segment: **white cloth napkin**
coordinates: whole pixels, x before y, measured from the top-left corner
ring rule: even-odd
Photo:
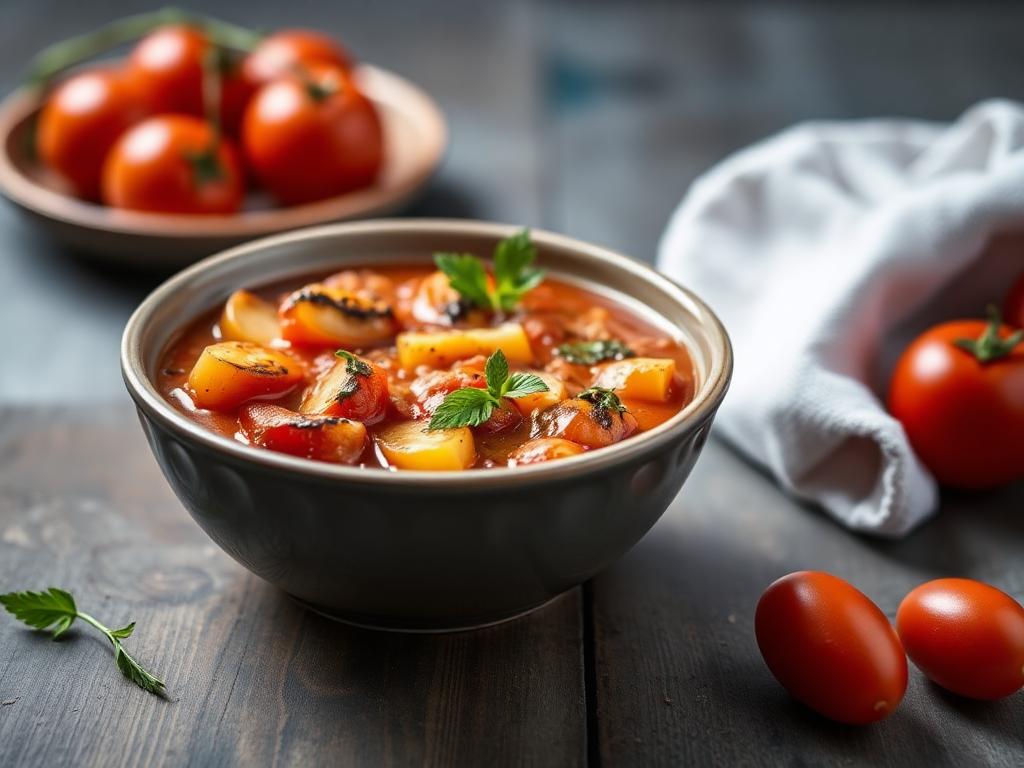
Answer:
[[[660,244],[659,268],[706,299],[728,328],[735,348],[735,379],[716,422],[724,435],[752,459],[768,467],[788,491],[818,504],[852,529],[893,537],[903,535],[936,510],[938,493],[933,478],[914,455],[901,425],[887,414],[883,404],[892,362],[904,345],[931,322],[961,316],[983,316],[985,301],[1000,300],[1010,276],[1024,269],[1024,239],[1004,248],[986,247],[994,235],[1024,228],[1024,107],[1004,101],[988,101],[974,107],[949,126],[891,119],[849,123],[803,124],[733,155],[696,181],[673,216]]]

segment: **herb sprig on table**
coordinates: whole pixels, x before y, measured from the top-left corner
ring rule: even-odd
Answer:
[[[79,610],[71,594],[59,588],[52,587],[42,592],[25,591],[0,594],[0,604],[17,619],[36,629],[50,631],[53,639],[57,639],[69,629],[77,618],[95,627],[106,636],[113,646],[116,665],[125,677],[148,692],[163,696],[165,692],[165,684],[158,678],[146,670],[124,650],[121,641],[131,636],[135,627],[135,621],[116,629],[109,628],[90,615]]]
[[[487,388],[466,387],[449,393],[433,415],[428,428],[432,430],[480,425],[489,419],[495,408],[501,407],[502,398],[516,399],[532,394],[549,391],[546,383],[535,374],[523,373],[510,373],[508,361],[500,348],[488,358],[485,364],[485,375]]]
[[[532,266],[537,257],[537,251],[530,239],[529,231],[524,229],[498,243],[493,254],[494,278],[490,279],[482,261],[474,255],[457,253],[434,253],[434,260],[437,267],[448,277],[450,285],[468,302],[484,310],[496,312],[509,312],[515,309],[524,294],[539,284],[544,279],[545,271]]]

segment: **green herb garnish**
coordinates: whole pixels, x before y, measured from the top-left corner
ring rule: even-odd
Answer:
[[[117,629],[110,629],[88,614],[78,610],[71,594],[61,589],[51,587],[43,592],[22,591],[0,595],[0,602],[15,618],[36,629],[51,631],[53,638],[57,639],[68,630],[76,619],[80,619],[102,632],[113,644],[116,665],[124,676],[146,691],[159,695],[165,695],[165,686],[162,681],[144,669],[124,650],[120,640],[130,637],[136,627],[134,622]]]
[[[627,409],[613,390],[599,387],[591,387],[580,392],[576,398],[589,402],[593,404],[592,416],[596,423],[606,430],[611,428],[613,421],[612,416],[613,412],[618,414],[627,413]]]
[[[357,377],[368,377],[372,375],[372,369],[367,363],[348,351],[340,349],[334,353],[338,357],[343,358],[346,362],[345,371],[349,375],[343,384],[335,395],[335,401],[340,402],[355,394],[359,388]]]
[[[445,253],[435,253],[434,260],[437,267],[448,277],[450,285],[466,300],[476,306],[488,311],[510,312],[515,308],[525,293],[538,285],[544,279],[544,270],[532,266],[538,254],[530,239],[529,230],[524,230],[501,241],[496,247],[493,255],[494,275],[493,286],[481,260],[471,254]]]
[[[335,353],[336,356],[346,360],[346,371],[352,375],[367,376],[372,375],[372,368],[364,361],[355,355],[343,349],[339,349]]]
[[[548,387],[540,377],[527,373],[510,373],[508,362],[503,352],[499,349],[488,358],[485,365],[486,388],[467,387],[449,393],[432,416],[428,429],[433,430],[479,425],[488,420],[495,409],[501,406],[503,398],[517,399],[532,394],[548,391]]]
[[[605,339],[607,340],[580,341],[563,344],[557,348],[556,353],[571,363],[587,365],[593,365],[608,360],[622,360],[633,356],[636,354],[622,342],[615,339]]]
[[[576,397],[592,403],[597,410],[622,412],[627,412],[627,409],[613,390],[600,387],[591,387],[580,392]]]

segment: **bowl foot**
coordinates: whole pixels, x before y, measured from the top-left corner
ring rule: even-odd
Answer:
[[[354,614],[330,609],[309,602],[290,594],[286,593],[294,601],[303,607],[330,620],[362,629],[399,633],[428,634],[439,634],[472,631],[514,621],[542,608],[559,599],[563,595],[557,595],[527,608],[512,613],[474,618],[432,620],[392,618],[361,614]]]

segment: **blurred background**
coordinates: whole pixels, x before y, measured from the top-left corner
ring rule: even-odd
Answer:
[[[444,0],[290,0],[286,3],[216,0],[179,5],[255,28],[313,27],[340,37],[359,58],[397,72],[429,91],[449,118],[451,149],[441,170],[407,215],[473,217],[547,228],[612,247],[650,263],[668,216],[696,177],[727,154],[800,120],[901,116],[947,121],[981,98],[1016,95],[1022,89],[1020,42],[1024,5],[987,2],[857,2],[751,3]],[[135,304],[166,275],[150,271],[125,272],[78,258],[54,245],[7,204],[0,207],[0,324],[8,340],[0,370],[0,403],[105,401],[124,397],[116,359],[121,328]],[[5,0],[0,53],[2,91],[16,89],[32,55],[44,45],[93,28],[116,17],[158,7],[144,3]]]

